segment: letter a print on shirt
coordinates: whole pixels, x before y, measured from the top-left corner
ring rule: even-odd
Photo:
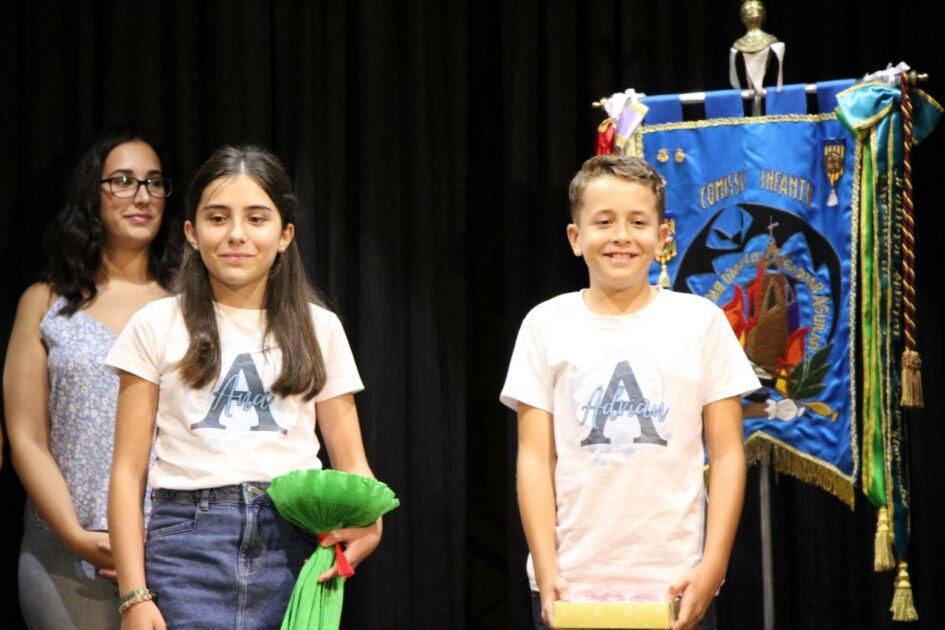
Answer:
[[[200,421],[191,425],[191,430],[204,428],[221,429],[227,428],[220,422],[221,412],[227,417],[232,416],[232,407],[234,403],[245,411],[255,408],[258,424],[252,427],[250,431],[277,431],[283,434],[288,432],[276,423],[269,409],[274,397],[265,389],[250,354],[245,352],[236,357],[217,390],[213,392],[213,401],[207,415]],[[247,385],[247,390],[237,389],[241,372]]]
[[[623,415],[636,417],[639,424],[641,434],[633,439],[634,444],[653,444],[666,446],[668,442],[658,434],[652,419],[653,415],[664,417],[667,411],[663,403],[654,408],[643,395],[628,360],[623,360],[617,364],[605,392],[599,385],[592,393],[587,404],[583,407],[585,420],[589,412],[593,414],[593,423],[591,431],[586,438],[582,440],[581,445],[610,444],[612,440],[604,435],[606,423]],[[629,400],[619,400],[624,391],[627,395]]]

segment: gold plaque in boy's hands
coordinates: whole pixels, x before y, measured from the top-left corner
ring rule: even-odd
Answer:
[[[554,628],[567,629],[577,628],[594,629],[614,629],[657,630],[668,629],[676,618],[678,611],[678,599],[673,602],[577,602],[555,601],[554,606]]]

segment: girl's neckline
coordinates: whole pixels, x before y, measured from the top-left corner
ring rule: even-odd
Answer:
[[[111,336],[116,338],[120,335],[120,331],[116,332],[104,323],[96,318],[85,310],[80,309],[76,313],[80,313],[86,317],[94,323],[94,324],[108,332]]]
[[[116,332],[106,324],[83,309],[79,309],[72,315],[80,314],[89,320],[92,324],[108,333],[111,337],[116,338],[120,335],[120,331]],[[51,315],[60,316],[62,308],[67,304],[67,299],[63,296],[59,296],[57,300],[50,307],[47,312],[47,315]]]
[[[224,304],[220,302],[214,301],[213,303],[217,309],[227,313],[240,314],[264,314],[267,309],[255,309],[239,307]]]

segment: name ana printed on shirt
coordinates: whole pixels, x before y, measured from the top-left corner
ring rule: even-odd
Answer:
[[[276,422],[270,410],[271,405],[275,398],[264,386],[250,352],[237,355],[225,376],[221,379],[219,388],[212,392],[212,402],[206,416],[200,421],[190,425],[190,430],[203,429],[229,429],[220,420],[222,414],[227,418],[232,417],[234,404],[245,412],[255,409],[258,420],[257,424],[249,428],[250,431],[272,431],[286,434],[287,430]],[[246,390],[238,390],[241,373],[247,386]]]
[[[636,418],[641,433],[632,439],[633,444],[651,444],[666,446],[668,442],[657,432],[654,417],[662,426],[668,416],[669,408],[664,401],[654,402],[646,398],[642,392],[629,361],[623,360],[617,363],[606,389],[599,385],[591,392],[586,404],[582,406],[579,424],[584,427],[591,419],[591,431],[581,442],[581,446],[586,446],[611,443],[611,438],[604,434],[608,422],[614,422],[623,417]]]

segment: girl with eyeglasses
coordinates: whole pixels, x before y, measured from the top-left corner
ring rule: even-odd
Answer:
[[[49,262],[45,280],[29,287],[20,300],[6,358],[3,377],[5,412],[13,464],[28,495],[18,574],[20,606],[30,629],[119,628],[116,576],[107,531],[107,499],[119,379],[102,365],[106,354],[132,314],[151,301],[165,296],[178,259],[178,230],[167,217],[165,198],[172,192],[172,181],[164,175],[164,162],[157,147],[136,130],[116,127],[101,134],[79,160],[72,177],[64,206],[48,230]]]

